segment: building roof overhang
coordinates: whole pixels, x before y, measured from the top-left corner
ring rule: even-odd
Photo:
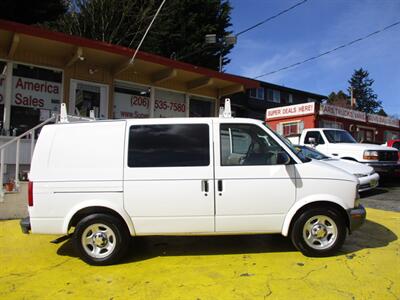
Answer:
[[[107,69],[114,79],[133,81],[137,78],[154,86],[169,87],[173,81],[173,86],[181,92],[209,95],[211,90],[216,99],[217,98],[259,86],[258,81],[216,71],[144,52],[139,51],[133,64],[128,63],[136,50],[125,47],[80,37],[52,31],[36,26],[27,25],[4,20],[0,20],[0,58],[25,62],[20,57],[34,56],[47,57],[43,61],[43,65],[56,68],[65,69],[83,62]]]

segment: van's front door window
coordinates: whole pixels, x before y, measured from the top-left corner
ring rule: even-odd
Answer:
[[[258,126],[246,124],[221,124],[220,130],[221,152],[221,166],[248,165],[274,165],[278,164],[278,154],[284,151],[278,143],[273,139],[263,130]]]

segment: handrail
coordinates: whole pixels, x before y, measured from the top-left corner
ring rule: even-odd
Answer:
[[[14,143],[15,142],[19,139],[21,139],[25,136],[29,135],[30,133],[52,121],[57,119],[57,115],[55,113],[53,116],[43,122],[32,128],[31,128],[22,134],[16,137],[4,144],[0,146],[0,150],[1,150],[10,144]]]
[[[48,119],[32,128],[28,130],[22,134],[14,138],[2,145],[0,145],[0,203],[4,198],[4,188],[3,190],[4,173],[6,148],[11,144],[16,143],[15,177],[14,181],[14,185],[13,189],[14,191],[19,189],[19,167],[20,161],[19,157],[20,151],[20,143],[22,138],[26,136],[30,135],[31,144],[30,147],[30,156],[32,161],[35,144],[35,130],[36,130],[53,121],[57,123],[69,123],[70,120],[78,122],[81,121],[96,121],[93,110],[90,111],[90,117],[73,116],[67,115],[66,107],[65,103],[62,103],[60,113],[61,114],[55,113]]]
[[[30,148],[31,152],[31,159],[32,159],[35,143],[35,130],[36,130],[53,121],[56,121],[58,117],[58,114],[53,114],[51,117],[39,124],[7,142],[0,146],[0,157],[1,155],[0,162],[0,203],[4,198],[4,190],[3,188],[5,160],[6,148],[12,144],[16,143],[15,177],[14,182],[13,191],[19,191],[19,167],[20,162],[19,158],[20,154],[20,142],[22,138],[30,134],[31,144]]]

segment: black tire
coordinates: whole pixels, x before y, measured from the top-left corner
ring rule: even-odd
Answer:
[[[320,257],[329,256],[335,253],[343,244],[345,240],[347,232],[346,224],[341,213],[335,209],[329,208],[313,208],[302,212],[294,222],[290,235],[293,245],[306,256],[315,257]]]
[[[122,258],[128,249],[130,237],[128,230],[124,224],[117,218],[111,215],[98,213],[87,216],[81,220],[80,220],[75,229],[73,236],[73,245],[80,258],[89,264],[98,266],[103,265],[109,265],[114,264]]]

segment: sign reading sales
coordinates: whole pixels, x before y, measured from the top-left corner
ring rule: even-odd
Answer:
[[[0,104],[4,104],[5,92],[5,75],[0,75]]]
[[[61,97],[61,84],[56,82],[40,80],[16,76],[13,76],[12,85],[13,83],[12,96],[12,105],[26,107],[43,109],[47,109],[55,111],[59,110],[60,103]]]
[[[358,111],[341,107],[332,105],[325,104],[321,104],[320,107],[320,112],[319,110],[320,115],[328,115],[338,117],[355,120],[366,122],[366,114],[363,112]]]
[[[315,105],[314,101],[309,103],[300,104],[268,109],[267,108],[266,115],[266,120],[270,120],[270,119],[286,117],[297,116],[302,115],[313,114],[315,110]]]

